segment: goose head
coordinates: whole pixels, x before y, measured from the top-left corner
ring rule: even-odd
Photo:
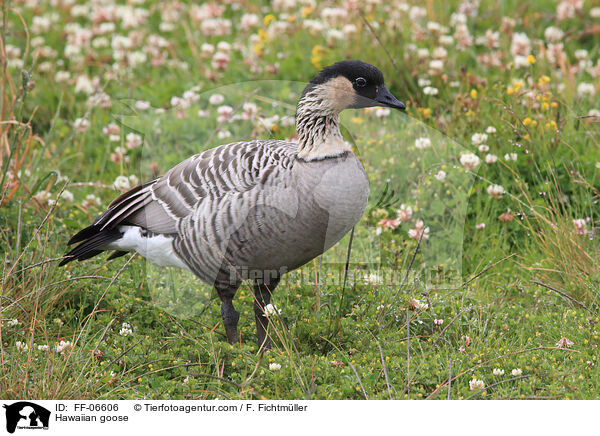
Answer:
[[[406,106],[392,95],[385,85],[383,75],[379,69],[372,65],[358,60],[345,60],[326,67],[317,75],[313,78],[303,92],[298,105],[313,106],[313,110],[330,112],[336,115],[345,109],[381,106],[404,110]]]

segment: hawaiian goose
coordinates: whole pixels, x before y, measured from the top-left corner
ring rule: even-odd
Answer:
[[[222,145],[195,155],[177,165],[161,177],[138,186],[116,198],[101,216],[70,239],[69,244],[80,243],[66,255],[61,264],[90,258],[105,250],[115,250],[110,259],[134,250],[150,261],[161,266],[176,266],[190,271],[207,283],[213,285],[221,301],[221,313],[228,340],[232,343],[238,341],[237,327],[239,315],[231,302],[243,279],[253,279],[255,298],[254,308],[259,345],[269,348],[268,323],[264,310],[283,273],[299,267],[326,251],[338,241],[358,222],[366,207],[370,187],[364,169],[340,134],[339,115],[343,109],[382,106],[406,109],[385,87],[383,75],[375,66],[350,59],[324,68],[305,88],[297,106],[297,143],[275,140],[259,140]]]

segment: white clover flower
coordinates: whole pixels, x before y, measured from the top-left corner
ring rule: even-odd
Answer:
[[[454,41],[455,42],[453,37],[449,35],[441,35],[438,40],[439,44],[440,44],[444,46],[450,46],[454,45]]]
[[[58,344],[54,347],[54,351],[63,354],[67,351],[73,347],[73,345],[71,341],[63,341],[61,340],[59,344]]]
[[[487,187],[487,193],[492,197],[498,199],[502,197],[506,192],[504,188],[500,185],[496,184],[492,184]]]
[[[70,191],[66,190],[65,190],[60,194],[60,198],[67,202],[71,202],[74,200],[74,196],[73,195]]]
[[[277,371],[281,370],[281,364],[276,363],[272,363],[269,365],[269,369],[272,371]]]
[[[116,189],[123,190],[128,190],[132,187],[131,186],[129,179],[125,176],[121,175],[117,177],[113,183],[113,185]]]
[[[472,144],[477,146],[486,142],[488,138],[488,135],[485,133],[474,133],[471,138]]]
[[[242,117],[243,119],[248,120],[252,119],[256,114],[258,112],[258,108],[256,104],[249,102],[245,102],[247,103],[244,103],[242,108],[243,112]]]
[[[356,33],[358,29],[357,30],[357,26],[351,23],[349,24],[345,24],[342,29],[343,32],[347,35]]]
[[[437,48],[436,46],[432,52],[432,57],[439,60],[444,59],[447,57],[448,53],[447,51],[444,47],[438,46]],[[431,64],[430,63],[430,68],[433,68]]]
[[[120,335],[125,337],[127,336],[131,336],[133,335],[133,331],[130,325],[126,322],[125,321],[122,325],[122,327],[119,332]]]
[[[438,95],[439,92],[437,88],[429,86],[428,86],[423,89],[423,93],[426,95],[431,95],[433,96]]]
[[[127,59],[128,65],[134,68],[147,62],[147,55],[143,52],[138,50],[132,52],[128,54]]]
[[[228,119],[229,119],[234,110],[232,106],[226,105],[222,105],[217,108],[218,117],[217,120],[220,124]]]
[[[494,368],[492,372],[494,376],[500,376],[504,375],[505,371],[503,369],[499,368]]]
[[[529,37],[525,33],[515,32],[512,36],[511,46],[510,51],[513,56],[520,56],[525,57],[530,54],[531,46]]]
[[[81,133],[85,132],[90,125],[90,123],[87,119],[83,118],[77,118],[73,123],[73,128],[74,128],[76,132]]]
[[[418,86],[423,88],[424,87],[431,85],[431,80],[430,80],[426,78],[419,78],[418,81]]]
[[[335,29],[331,28],[333,29],[328,29],[326,32],[326,37],[327,41],[337,41],[341,40],[345,38],[345,34],[342,30]]]
[[[442,60],[438,59],[434,59],[429,62],[430,73],[433,74],[438,74],[444,70],[444,64]],[[437,93],[437,88],[436,90],[436,94],[432,94],[434,95],[438,94]]]
[[[146,110],[150,108],[150,102],[143,100],[137,100],[135,104],[135,108],[138,110]]]
[[[515,153],[508,153],[504,155],[504,159],[508,161],[516,161],[517,159],[517,154]]]
[[[520,368],[516,368],[512,370],[511,373],[514,376],[518,376],[522,375],[522,370]]]
[[[489,146],[485,144],[482,144],[478,146],[478,150],[481,152],[485,152],[489,151]]]
[[[9,319],[7,322],[7,326],[10,327],[18,326],[19,324],[19,323],[18,319]]]
[[[121,35],[113,35],[111,45],[112,49],[116,51],[125,51],[131,48],[133,44],[132,41],[129,37]]]
[[[442,170],[440,170],[433,176],[439,181],[443,181],[446,177],[446,172]]]
[[[593,96],[596,92],[594,84],[590,83],[582,82],[578,84],[577,88],[577,92],[578,96],[582,97]]]
[[[49,345],[38,345],[38,350],[44,352],[48,352],[50,349]]]
[[[71,76],[70,72],[66,71],[57,71],[55,75],[55,81],[58,83],[65,83],[69,81],[71,77]]]
[[[209,103],[212,105],[221,105],[224,101],[225,99],[223,95],[219,94],[214,94],[209,97]]]
[[[579,50],[575,50],[574,55],[577,60],[585,60],[588,58],[589,54],[587,50],[583,49],[577,49]]]
[[[91,43],[92,47],[98,49],[105,48],[109,46],[109,40],[105,37],[101,37],[101,36],[93,39]]]
[[[416,225],[415,223],[415,228],[413,229],[408,230],[408,234],[409,238],[416,240],[422,239],[424,240],[429,238],[430,227],[424,227],[424,224],[422,220],[417,220]]]
[[[485,384],[483,380],[477,379],[473,379],[469,381],[469,387],[471,391],[477,390],[481,390],[485,389]]]
[[[396,211],[398,219],[402,222],[407,222],[411,219],[413,212],[412,207],[410,206],[406,206],[405,204],[401,204],[400,208]]]
[[[81,75],[77,77],[75,86],[74,91],[76,93],[82,93],[90,95],[94,92],[94,86],[92,82],[87,75]]]
[[[132,132],[126,135],[126,144],[127,148],[132,149],[136,148],[142,145],[143,141],[141,135]]]
[[[479,224],[475,224],[477,225],[475,226],[477,230],[481,230],[485,229],[486,224],[484,223],[477,223]]]
[[[434,319],[434,324],[438,326],[441,326],[443,324],[444,320],[442,319]]]
[[[281,312],[282,311],[272,304],[267,304],[264,309],[265,313],[265,316],[272,316],[276,314],[280,314]]]
[[[486,133],[491,134],[493,134],[497,132],[496,128],[492,126],[488,126],[486,129]]]
[[[488,164],[492,164],[496,162],[497,162],[498,158],[496,155],[492,154],[487,154],[485,158],[485,162]]]
[[[587,232],[587,223],[585,219],[573,219],[573,222],[575,229],[576,234],[581,235],[585,235]]]
[[[110,124],[102,129],[103,133],[106,135],[119,135],[120,131],[120,126],[114,123],[110,123]]]
[[[376,273],[370,273],[363,276],[363,279],[366,283],[374,285],[379,284],[382,282],[382,276]]]
[[[554,43],[560,42],[564,35],[564,32],[559,28],[552,26],[546,28],[544,32],[544,36],[545,40],[549,42]]]
[[[422,150],[431,147],[432,144],[430,139],[426,137],[420,137],[415,140],[415,147],[420,150]]]
[[[214,54],[211,65],[215,70],[225,70],[230,61],[230,57],[228,53],[225,53],[221,51],[218,51]]]
[[[472,153],[466,153],[462,155],[461,155],[459,160],[461,164],[465,167],[465,170],[469,171],[477,167],[480,163],[480,158],[474,154]]]
[[[247,14],[242,15],[240,22],[240,26],[242,30],[249,30],[250,28],[258,25],[260,21],[260,20],[258,16],[259,15],[246,13]]]
[[[556,14],[557,19],[561,21],[567,19],[575,17],[576,10],[574,5],[566,1],[562,1],[557,5]]]
[[[15,343],[17,350],[20,352],[27,352],[28,350],[28,346],[26,342],[18,341]]]
[[[441,29],[441,25],[438,23],[433,21],[429,21],[426,25],[429,32],[436,33],[440,31]]]
[[[98,206],[102,203],[101,202],[100,198],[93,194],[88,194],[85,199],[82,203],[83,207]]]

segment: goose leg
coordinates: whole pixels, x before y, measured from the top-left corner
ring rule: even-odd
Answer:
[[[228,281],[227,277],[224,272],[221,271],[214,285],[216,291],[221,301],[221,315],[227,336],[228,342],[232,344],[238,342],[238,332],[237,328],[239,319],[239,314],[235,309],[232,302],[237,290],[240,285],[240,281],[232,282]]]
[[[232,299],[228,299],[221,302],[221,314],[222,318],[225,328],[228,341],[231,344],[238,342],[238,334],[237,327],[239,319],[239,312],[236,311],[232,303]]]
[[[255,295],[254,308],[257,332],[257,337],[259,346],[266,350],[270,348],[270,339],[267,334],[268,330],[269,320],[265,313],[265,308],[270,302],[272,292],[279,282],[279,278],[271,278],[269,283],[267,285],[262,279],[256,279],[254,282],[254,293]]]

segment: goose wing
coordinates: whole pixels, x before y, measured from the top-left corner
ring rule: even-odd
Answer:
[[[287,174],[295,159],[296,144],[273,140],[232,143],[220,146],[195,155],[185,160],[160,177],[135,187],[116,198],[109,206],[108,210],[98,217],[92,225],[80,231],[69,240],[69,244],[81,243],[69,253],[63,264],[76,259],[80,260],[100,253],[103,247],[122,236],[118,231],[119,226],[128,225],[137,226],[151,233],[184,237],[180,233],[181,222],[199,219],[193,215],[204,212],[209,204],[213,210],[224,198],[229,203],[233,197],[243,202],[248,193],[268,179],[278,178],[272,173]],[[124,254],[117,251],[112,257]]]
[[[220,146],[195,155],[181,162],[159,178],[138,186],[118,197],[109,205],[109,209],[94,221],[94,226],[101,230],[110,229],[123,224],[136,225],[154,233],[165,234],[177,233],[178,222],[193,214],[202,202],[208,199],[218,199],[230,194],[247,192],[264,181],[275,170],[285,170],[292,165],[295,145],[279,141],[253,141],[234,143]]]

